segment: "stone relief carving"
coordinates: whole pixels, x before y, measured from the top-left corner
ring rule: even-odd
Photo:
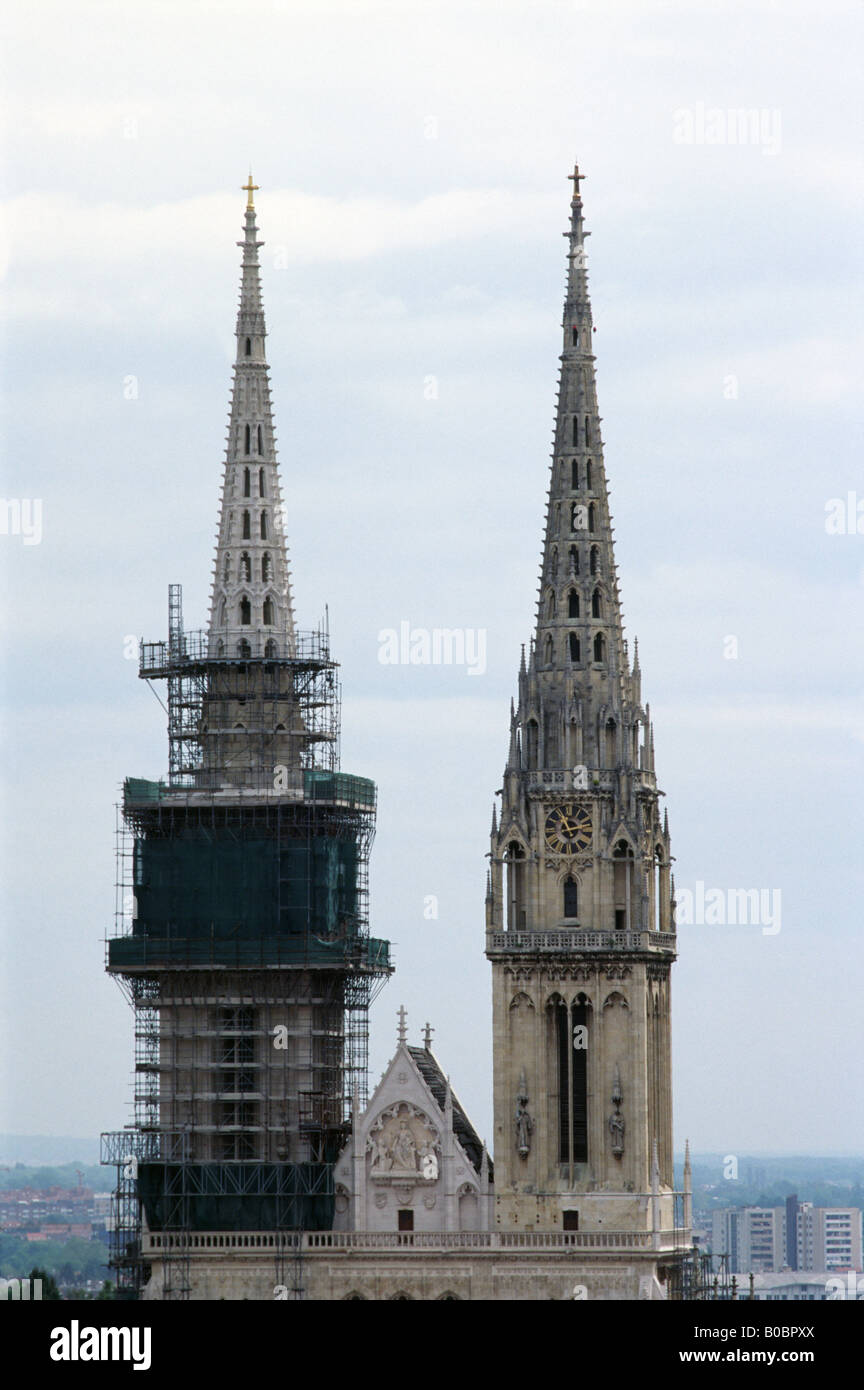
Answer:
[[[376,1120],[367,1137],[366,1152],[371,1155],[370,1174],[373,1180],[404,1184],[406,1180],[436,1182],[439,1175],[440,1136],[436,1128],[422,1110],[407,1102],[398,1102],[386,1108]]]
[[[606,998],[603,1005],[603,1009],[610,1008],[619,1007],[626,1010],[629,1009],[629,1005],[624,995],[617,991],[612,991]]]
[[[535,1007],[534,1002],[526,992],[520,991],[514,995],[509,1006],[511,1011],[518,1011],[523,1008],[533,1013]]]
[[[586,966],[577,966],[572,968],[570,973],[573,980],[585,982],[594,979],[595,971],[592,967]]]
[[[586,982],[594,979],[596,972],[593,967],[585,965],[578,965],[574,966],[563,966],[556,968],[550,968],[543,972],[543,983],[559,983],[563,981],[571,981]]]
[[[433,1146],[427,1142],[422,1147],[420,1153],[420,1169],[422,1177],[427,1181],[433,1182],[437,1180],[439,1173],[438,1157]]]
[[[623,980],[629,978],[632,968],[628,965],[610,963],[605,966],[605,977],[609,980]]]
[[[520,966],[516,967],[508,965],[504,967],[504,973],[516,982],[530,983],[534,977],[534,970],[529,967]]]

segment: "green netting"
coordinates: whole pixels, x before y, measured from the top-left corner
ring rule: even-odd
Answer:
[[[285,936],[229,940],[199,938],[128,936],[113,938],[108,943],[109,969],[122,971],[170,966],[215,966],[232,968],[304,965],[343,969],[347,960],[352,969],[386,972],[390,969],[389,941],[374,938],[354,937],[326,942],[318,938]]]
[[[334,1206],[332,1166],[328,1164],[187,1164],[141,1163],[138,1167],[138,1187],[150,1230],[233,1231],[332,1230]]]
[[[166,784],[160,781],[156,782],[139,778],[126,778],[124,782],[124,800],[139,803],[157,803],[167,789]]]
[[[345,773],[334,773],[322,770],[314,769],[304,771],[304,794],[307,800],[333,801],[355,807],[375,807],[376,789],[374,780]]]
[[[170,839],[137,837],[134,848],[135,935],[153,937],[182,936],[186,938],[231,939],[306,934],[327,939],[351,934],[358,928],[358,848],[355,840],[323,835],[281,842],[272,837],[238,838],[228,830],[188,825]]]

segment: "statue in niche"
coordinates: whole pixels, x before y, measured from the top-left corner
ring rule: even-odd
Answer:
[[[608,1122],[611,1139],[611,1147],[613,1155],[620,1157],[624,1151],[624,1144],[625,1122],[621,1112],[621,1104],[623,1097],[619,1069],[616,1063],[614,1071],[611,1099],[615,1109]]]
[[[624,1143],[625,1121],[619,1110],[618,1109],[610,1116],[608,1124],[611,1137],[611,1143],[612,1153],[617,1156],[623,1155],[624,1149]]]
[[[520,1077],[520,1085],[516,1100],[515,1123],[518,1152],[522,1158],[526,1158],[530,1151],[530,1137],[534,1126],[534,1122],[528,1111],[528,1104],[527,1083],[524,1068]]]
[[[407,1119],[403,1117],[399,1122],[399,1128],[393,1140],[391,1151],[393,1167],[415,1171],[417,1166],[417,1152],[415,1140]]]

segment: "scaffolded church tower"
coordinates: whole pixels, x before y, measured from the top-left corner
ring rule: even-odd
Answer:
[[[241,1232],[274,1248],[273,1282],[283,1282],[294,1231],[330,1229],[333,1217],[333,1163],[349,1132],[352,1106],[365,1101],[369,1004],[391,970],[388,945],[368,933],[368,856],[374,831],[375,783],[339,772],[340,687],[326,629],[304,632],[295,627],[271,405],[253,182],[249,176],[233,386],[208,631],[184,631],[180,586],[169,588],[169,641],[142,644],[139,675],[167,683],[169,770],[167,782],[126,779],[118,833],[118,922],[108,946],[107,970],[122,984],[135,1010],[135,1122],[123,1133],[104,1136],[103,1160],[118,1165],[116,1263],[120,1288],[134,1297],[154,1273],[146,1296],[190,1297],[196,1232]]]
[[[668,821],[661,811],[649,708],[642,703],[638,647],[630,655],[623,631],[595,381],[592,316],[587,281],[579,167],[574,171],[559,391],[535,634],[519,672],[501,804],[493,813],[487,901],[487,955],[492,965],[494,1005],[494,1098],[497,1225],[502,1230],[614,1231],[657,1252],[680,1247],[682,1215],[674,1216],[670,1031],[670,969],[676,953]]]

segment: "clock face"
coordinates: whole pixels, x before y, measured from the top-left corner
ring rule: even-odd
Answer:
[[[582,808],[576,808],[571,805],[555,807],[548,813],[545,824],[546,843],[551,850],[559,854],[571,854],[582,851],[590,846],[592,835],[592,822],[589,813]]]

